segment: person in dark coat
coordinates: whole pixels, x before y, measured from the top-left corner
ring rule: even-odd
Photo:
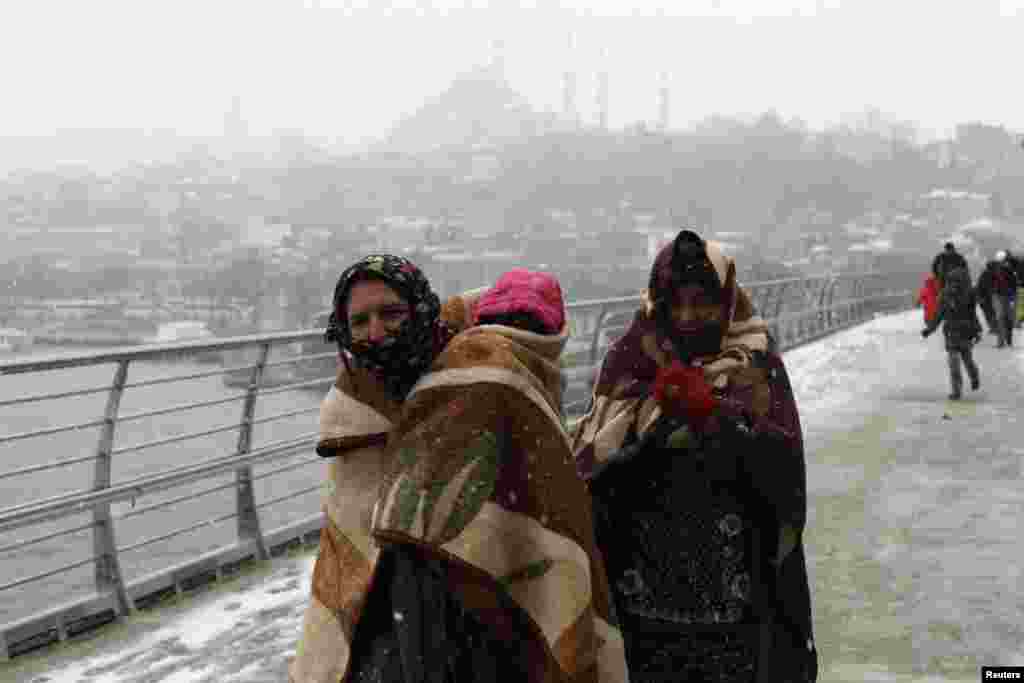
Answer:
[[[994,274],[999,264],[994,260],[990,260],[986,264],[978,278],[975,290],[976,299],[983,313],[990,334],[995,335],[1001,340],[1002,336],[999,331],[999,325],[993,301]]]
[[[1001,251],[996,254],[995,266],[992,279],[992,297],[996,314],[999,341],[997,347],[1012,347],[1013,330],[1015,326],[1016,310],[1016,297],[1018,286],[1017,274],[1008,259],[1007,252]]]
[[[937,255],[933,260],[932,265],[932,273],[942,282],[946,273],[955,268],[962,268],[968,271],[968,265],[963,255],[956,251],[955,245],[951,242],[946,242],[944,246],[944,250]]]
[[[1017,289],[1015,295],[1015,304],[1013,308],[1014,318],[1014,327],[1019,328],[1024,324],[1024,260],[1008,251],[1006,253],[1006,261],[1010,269],[1016,275],[1016,283]]]
[[[625,642],[630,681],[696,680],[735,683],[816,681],[818,665],[802,536],[806,520],[806,483],[801,424],[786,369],[763,320],[755,314],[748,296],[736,282],[735,265],[716,245],[685,229],[656,256],[643,306],[624,335],[612,345],[602,363],[589,410],[575,430],[573,448],[579,473],[591,485],[598,545],[604,557]]]
[[[980,373],[972,354],[972,348],[980,339],[982,328],[977,316],[975,294],[971,287],[968,273],[965,269],[955,268],[947,273],[945,284],[942,291],[940,307],[937,315],[922,331],[922,337],[927,338],[942,323],[948,360],[952,390],[948,399],[959,400],[962,396],[962,387],[963,381],[960,367],[961,361],[966,368],[971,384],[971,390],[977,390],[980,386]]]

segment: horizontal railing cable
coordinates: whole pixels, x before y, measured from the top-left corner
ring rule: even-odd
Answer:
[[[144,539],[140,541],[124,546],[118,546],[118,552],[126,552],[131,551],[193,531],[232,519],[238,516],[238,512],[233,512],[172,530],[172,531],[156,536]]]
[[[225,432],[236,430],[240,427],[240,423],[232,423],[194,432],[190,432],[185,434],[154,440],[117,448],[111,451],[111,455],[122,455],[127,453],[136,452],[147,449],[186,441]]]
[[[172,506],[179,503],[197,498],[213,493],[229,489],[233,489],[238,486],[234,481],[230,483],[204,489],[188,494],[133,509],[116,517],[119,520],[127,519],[138,516],[147,512]]]
[[[256,509],[261,509],[277,503],[296,498],[303,495],[323,489],[321,485],[307,487],[276,498],[274,498],[264,501],[256,505]]]
[[[337,358],[337,352],[327,352],[315,354],[299,355],[283,359],[278,359],[273,361],[269,361],[263,366],[267,368],[299,364],[315,360],[333,358]]]
[[[252,420],[250,424],[255,425],[270,422],[301,415],[319,413],[320,409],[319,407],[310,407],[312,408],[299,409],[292,411],[284,412],[261,417]]]
[[[324,459],[318,456],[315,456],[299,462],[283,466],[273,469],[265,471],[253,476],[253,481],[276,475],[281,473],[319,463],[324,463]]]
[[[20,541],[4,546],[0,546],[0,554],[9,552],[67,535],[91,529],[95,526],[93,523],[83,525],[54,532],[33,538]]]
[[[101,393],[107,393],[113,388],[109,385],[106,386],[52,393],[48,394],[33,395],[8,399],[0,400],[0,407],[5,407],[13,405],[21,405],[29,403],[75,397],[92,394]]]
[[[124,386],[125,389],[132,388],[147,387],[171,383],[187,381],[225,375],[233,371],[233,368],[224,368],[222,367],[216,370],[211,370],[183,375],[179,375],[149,379],[132,382],[127,382]]]
[[[127,361],[131,362],[161,359],[171,356],[179,357],[202,352],[220,351],[254,346],[261,344],[284,344],[323,338],[323,330],[302,330],[290,332],[278,332],[229,338],[216,341],[202,341],[160,345],[151,345],[103,350],[71,355],[65,354],[29,358],[0,362],[0,376],[105,364]]]
[[[245,398],[245,393],[238,393],[230,396],[188,403],[178,404],[162,408],[125,414],[118,417],[118,422],[125,422],[138,419],[162,415],[177,412],[181,412],[239,401]]]
[[[17,476],[20,476],[38,472],[90,461],[95,461],[98,456],[94,454],[86,456],[81,456],[53,461],[38,465],[28,466],[16,469],[0,472],[0,480]]]
[[[89,564],[93,564],[99,557],[91,555],[88,559],[82,560],[47,571],[39,573],[3,584],[0,584],[0,592],[23,585],[48,578]]]
[[[303,388],[310,388],[332,383],[336,380],[332,377],[311,380],[294,383],[285,384],[275,387],[261,390],[260,395],[270,395],[288,392]]]
[[[97,419],[86,422],[47,428],[33,431],[11,434],[0,436],[0,444],[12,442],[29,438],[52,435],[71,431],[75,431],[103,425],[106,421],[103,419]]]

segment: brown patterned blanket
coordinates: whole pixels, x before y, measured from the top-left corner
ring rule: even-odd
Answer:
[[[547,337],[502,326],[479,326],[456,336],[401,406],[391,400],[366,373],[343,371],[322,405],[320,448],[338,455],[329,461],[325,509],[327,516],[313,578],[312,597],[291,675],[293,683],[338,683],[348,674],[353,635],[367,598],[379,555],[378,542],[411,543],[451,563],[455,590],[467,608],[501,632],[512,624],[530,623],[531,633],[505,633],[530,640],[535,681],[627,681],[622,638],[612,619],[606,575],[595,546],[589,498],[575,472],[568,441],[558,409],[561,388],[558,358],[568,334]],[[441,317],[458,330],[469,326],[475,292],[447,301]],[[505,618],[509,609],[519,610],[526,618]]]
[[[347,672],[352,639],[377,562],[379,551],[370,534],[370,517],[380,484],[390,470],[390,457],[384,447],[402,406],[390,398],[373,376],[353,365],[351,371],[341,366],[335,383],[321,405],[318,453],[328,457],[323,508],[326,516],[312,582],[312,593],[296,655],[290,667],[291,680],[295,683],[338,683]],[[471,324],[474,302],[484,290],[476,290],[447,299],[442,309],[441,319],[455,330],[465,329]]]
[[[506,637],[532,640],[535,646],[530,681],[626,681],[623,640],[611,617],[607,579],[595,544],[589,499],[584,484],[576,476],[569,443],[559,411],[560,377],[558,358],[568,335],[545,336],[497,325],[485,325],[460,333],[439,357],[432,371],[412,389],[388,445],[396,466],[385,481],[373,518],[374,535],[381,540],[412,544],[453,564],[449,577],[466,607],[499,631],[521,621],[502,613],[510,608],[524,611],[534,632],[507,631]]]

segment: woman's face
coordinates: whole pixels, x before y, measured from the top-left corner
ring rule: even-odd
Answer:
[[[722,304],[717,296],[708,292],[702,287],[698,285],[688,285],[675,290],[671,307],[671,318],[673,326],[678,330],[683,331],[703,327],[709,323],[722,323]]]
[[[397,334],[403,322],[411,316],[410,305],[401,297],[397,291],[383,281],[372,279],[359,281],[353,285],[349,293],[347,312],[349,329],[353,342],[376,343],[387,337]]]

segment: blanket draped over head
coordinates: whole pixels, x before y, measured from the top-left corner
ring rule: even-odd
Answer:
[[[645,291],[643,304],[624,335],[610,347],[598,372],[591,407],[576,429],[574,448],[581,475],[588,479],[600,464],[621,446],[632,426],[640,436],[653,425],[662,412],[654,396],[653,389],[658,369],[669,365],[673,359],[659,335],[650,293]],[[726,295],[727,325],[719,353],[696,359],[718,395],[738,401],[755,421],[769,420],[799,437],[799,423],[792,394],[772,385],[775,373],[754,360],[771,359],[767,324],[754,312],[750,298],[735,280],[735,265],[714,242],[705,242],[705,250]],[[655,269],[664,258],[660,254]]]
[[[778,524],[778,547],[772,559],[779,572],[777,588],[783,601],[791,601],[790,619],[808,638],[811,631],[809,602],[801,539],[806,520],[806,486],[801,426],[795,400],[781,357],[773,348],[765,321],[756,315],[748,295],[735,280],[735,265],[714,242],[705,242],[706,253],[727,296],[732,298],[726,307],[728,323],[719,353],[696,359],[717,396],[741,407],[754,432],[768,431],[783,441],[786,447],[770,451],[785,454],[784,461],[764,462],[765,453],[745,453],[765,497],[771,501]],[[645,301],[625,334],[608,351],[599,370],[590,407],[574,431],[573,450],[580,475],[588,480],[616,453],[631,432],[642,438],[663,413],[653,394],[657,370],[673,361],[659,339],[651,298],[645,295]]]
[[[567,435],[559,411],[561,385],[558,357],[567,339],[567,327],[558,335],[542,335],[499,325],[482,325],[458,334],[410,394],[387,448],[394,453],[394,469],[385,480],[374,514],[374,535],[382,541],[407,544],[449,562],[449,583],[465,606],[504,639],[524,643],[530,681],[626,681],[623,641],[612,617],[606,576],[593,536],[593,523],[586,488],[576,475]]]
[[[560,398],[559,355],[568,335],[545,336],[497,325],[484,325],[457,334],[400,406],[358,373],[341,377],[321,409],[321,444],[329,444],[343,455],[332,460],[326,508],[328,517],[313,578],[313,597],[292,674],[295,683],[344,680],[348,672],[353,637],[368,596],[380,552],[379,544],[406,544],[447,562],[449,584],[465,607],[502,637],[524,642],[532,681],[627,681],[622,637],[612,619],[606,574],[595,546],[588,494],[575,472],[568,440],[558,409]],[[470,306],[453,306],[450,300],[441,316],[454,328],[462,329],[471,321]]]
[[[336,381],[321,405],[317,452],[328,458],[324,502],[325,523],[321,533],[319,550],[313,574],[312,593],[296,655],[289,670],[293,683],[337,683],[346,674],[353,634],[372,579],[379,552],[370,532],[371,513],[381,481],[390,471],[385,446],[388,436],[400,414],[401,406],[374,375],[352,362],[339,368]],[[477,290],[447,299],[441,311],[441,320],[454,331],[468,327],[472,320],[474,303],[483,290]]]

